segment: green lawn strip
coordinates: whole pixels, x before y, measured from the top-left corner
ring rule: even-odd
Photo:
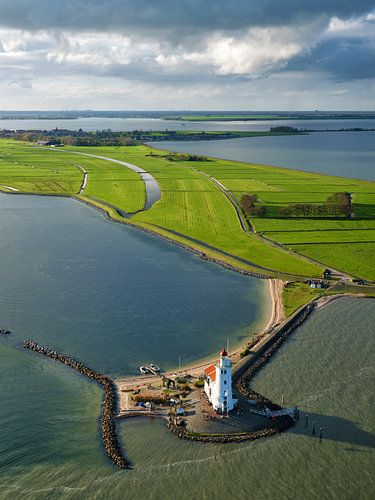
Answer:
[[[258,268],[242,262],[235,258],[227,255],[224,255],[220,252],[206,247],[181,236],[172,233],[166,229],[154,225],[136,221],[135,223],[134,218],[130,219],[126,219],[119,215],[115,208],[109,206],[104,203],[86,196],[81,195],[74,197],[80,200],[99,209],[113,219],[118,222],[143,229],[154,234],[162,236],[169,240],[179,243],[190,249],[197,250],[202,253],[205,254],[206,258],[220,261],[233,267],[236,269],[246,271],[250,273],[262,274],[262,271]],[[283,275],[279,273],[274,273],[263,273],[265,274],[283,279],[300,279],[300,275]]]
[[[375,228],[359,229],[352,228],[347,230],[331,230],[321,231],[317,230],[303,231],[292,231],[278,232],[274,233],[270,232],[266,233],[266,236],[287,246],[298,244],[323,243],[341,243],[364,242],[375,243]]]
[[[322,290],[312,288],[308,285],[300,282],[289,282],[285,284],[282,295],[285,313],[287,317],[288,317],[298,309],[298,308],[314,299],[324,295],[324,291]]]
[[[349,294],[352,294],[360,296],[369,297],[375,297],[375,285],[371,286],[367,285],[363,285],[361,286],[341,283],[337,283],[325,291],[325,295]]]
[[[371,229],[375,229],[375,220],[357,219],[349,219],[341,218],[331,219],[315,218],[280,217],[278,218],[253,218],[252,222],[258,231],[262,231],[266,234],[270,232],[273,233],[279,232],[314,231],[344,230]]]
[[[364,243],[352,242],[350,243],[320,244],[298,245],[292,245],[292,249],[297,252],[317,260],[323,263],[329,267],[335,267],[340,270],[344,270],[353,275],[371,281],[375,280],[375,269],[374,265],[375,257],[375,247],[374,243]]]
[[[0,185],[8,185],[21,191],[45,193],[56,193],[70,194],[78,191],[82,182],[83,174],[69,161],[50,152],[45,153],[39,149],[20,143],[5,141],[0,141]]]
[[[80,163],[88,173],[88,182],[84,194],[98,198],[113,204],[123,210],[130,213],[144,208],[146,195],[144,182],[137,173],[125,167],[115,163],[103,160],[76,155]]]
[[[317,276],[321,274],[321,268],[317,265],[311,264],[299,258],[265,244],[251,235],[245,234],[241,229],[234,208],[220,191],[199,193],[185,192],[168,192],[163,192],[163,197],[152,210],[140,213],[133,217],[135,221],[149,222],[184,234],[221,249],[233,255],[250,261],[264,267],[286,273]]]
[[[128,212],[133,212],[143,209],[145,202],[145,186],[143,181],[137,173],[125,167],[112,162],[73,154],[68,149],[60,151],[50,148],[37,148],[32,145],[10,141],[0,141],[0,185],[7,185],[26,192],[54,193],[75,194],[79,192],[83,179],[83,172],[77,167],[79,166],[88,172],[88,180],[85,193],[111,203]]]

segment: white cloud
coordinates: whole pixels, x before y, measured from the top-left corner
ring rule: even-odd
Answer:
[[[236,88],[246,107],[252,107],[257,90],[271,81],[274,95],[278,95],[278,82],[281,78],[285,83],[284,96],[291,98],[298,96],[316,96],[322,93],[323,84],[335,70],[335,62],[344,50],[346,42],[365,42],[357,44],[358,52],[373,49],[375,41],[375,13],[352,18],[316,14],[308,18],[294,19],[283,23],[259,23],[250,27],[250,22],[240,29],[230,29],[222,26],[190,32],[181,36],[177,28],[171,36],[165,36],[165,32],[153,26],[151,30],[136,30],[128,26],[122,29],[95,31],[52,28],[33,31],[0,27],[0,84],[9,91],[6,103],[13,102],[12,97],[22,90],[38,99],[43,98],[52,103],[62,103],[65,97],[67,103],[64,107],[78,106],[96,107],[96,101],[108,102],[111,107],[120,107],[114,102],[137,102],[137,94],[144,91],[147,95],[145,102],[169,103],[173,98],[182,107],[188,106],[188,101],[205,104],[206,100],[223,99],[223,103],[237,102],[231,94],[232,88]],[[340,98],[354,99],[349,90],[329,86],[325,92]],[[314,87],[294,88],[294,83],[303,80],[299,71],[309,75]],[[332,50],[338,39],[341,52]],[[357,57],[358,64],[367,67],[368,63]],[[311,59],[307,55],[317,53],[320,49],[319,56]],[[348,66],[344,57],[338,64]],[[331,52],[326,47],[327,42],[331,43]],[[23,101],[25,96],[17,94]],[[260,88],[256,81],[263,83]],[[362,74],[355,70],[354,75]],[[246,95],[251,103],[247,104]]]
[[[303,42],[300,37],[295,35],[295,30],[287,28],[253,28],[248,31],[245,36],[240,39],[236,39],[232,37],[224,37],[209,41],[206,51],[200,54],[196,53],[184,56],[186,59],[192,61],[202,64],[203,63],[210,64],[214,67],[216,74],[227,75],[233,74],[242,75],[246,75],[258,77],[272,69],[281,65],[304,49],[309,43]]]

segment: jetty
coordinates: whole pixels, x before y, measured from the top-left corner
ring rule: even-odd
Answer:
[[[130,461],[126,459],[122,452],[121,447],[116,434],[115,420],[117,412],[117,401],[115,387],[112,380],[108,377],[96,372],[79,361],[46,347],[42,346],[31,340],[23,340],[23,347],[48,357],[68,366],[92,380],[94,380],[102,386],[104,390],[104,395],[101,419],[101,429],[103,445],[109,459],[117,466],[122,469],[130,469],[131,465]]]
[[[268,408],[263,408],[259,410],[257,409],[249,409],[250,413],[256,414],[271,419],[277,418],[283,416],[290,416],[296,422],[299,418],[299,411],[298,407],[295,407],[291,408],[283,408],[279,410],[273,410],[273,411]]]

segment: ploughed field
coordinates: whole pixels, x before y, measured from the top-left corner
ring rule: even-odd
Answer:
[[[286,273],[303,276],[321,276],[323,266],[333,267],[368,280],[375,280],[375,272],[371,264],[375,256],[375,183],[265,166],[215,159],[207,161],[170,161],[167,157],[171,153],[153,150],[146,146],[65,148],[63,152],[50,148],[37,148],[28,144],[11,141],[0,141],[0,189],[8,192],[10,187],[21,191],[51,194],[78,195],[83,181],[83,169],[88,173],[87,184],[80,197],[100,206],[100,201],[111,204],[129,213],[141,210],[128,221],[132,224],[148,228],[203,251],[210,257],[219,258],[244,269],[270,274]],[[355,217],[350,219],[322,217],[280,217],[277,209],[292,203],[308,203],[319,204],[325,201],[330,194],[345,191],[352,194]],[[254,217],[250,220],[258,235],[246,234],[241,228],[235,209],[222,191],[208,176],[215,178],[239,199],[243,193],[259,195],[259,204],[268,208],[265,217]],[[79,151],[113,158],[135,164],[152,174],[160,186],[162,197],[151,209],[143,211],[145,203],[145,186],[138,174],[120,165],[107,161],[73,154],[69,151]],[[121,218],[116,212],[107,208],[113,218]],[[316,264],[302,256],[311,257],[322,264]],[[271,245],[272,241],[283,244],[284,248]]]

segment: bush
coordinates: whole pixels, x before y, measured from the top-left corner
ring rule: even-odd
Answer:
[[[200,379],[194,382],[194,386],[198,388],[203,388],[204,386],[204,379]]]
[[[156,404],[165,404],[167,403],[167,399],[164,397],[141,395],[143,394],[139,394],[135,396],[134,399],[137,402],[152,402]]]

